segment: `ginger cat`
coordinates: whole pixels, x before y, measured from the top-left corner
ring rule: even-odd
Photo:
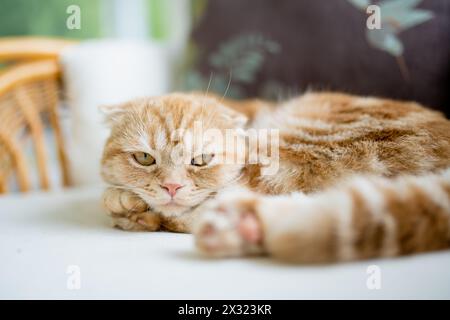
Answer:
[[[439,113],[427,109],[415,103],[333,93],[311,93],[277,104],[258,100],[236,101],[222,99],[210,95],[174,93],[166,96],[141,99],[117,106],[104,107],[112,132],[105,146],[102,162],[102,176],[112,186],[105,191],[104,200],[116,227],[128,230],[165,230],[194,233],[197,247],[208,256],[231,256],[263,254],[301,263],[321,263],[401,255],[448,248],[450,244],[450,169],[450,122]],[[248,137],[241,131],[251,129],[273,128],[278,130],[276,151],[271,144],[266,155],[277,155],[277,170],[275,174],[262,174],[268,163],[249,163]],[[200,122],[204,130],[212,129],[224,134],[228,129],[240,132],[235,137],[245,149],[223,143],[220,139],[199,137],[194,127]],[[230,162],[222,161],[227,156],[246,160]],[[257,144],[257,155],[264,148]]]

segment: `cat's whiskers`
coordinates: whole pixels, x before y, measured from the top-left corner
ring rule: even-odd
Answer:
[[[228,91],[231,84],[232,76],[232,69],[230,69],[229,72],[229,80],[227,86],[223,95],[221,99],[220,98],[220,102],[222,102],[226,95]]]
[[[209,91],[213,76],[213,72],[211,70],[209,80],[206,91],[204,94],[204,98],[208,95]]]

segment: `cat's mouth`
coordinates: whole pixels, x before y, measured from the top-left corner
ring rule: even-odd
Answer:
[[[168,202],[163,205],[165,206],[182,206],[174,200],[172,200],[168,201]]]
[[[158,211],[168,211],[166,210],[175,211],[182,211],[186,210],[189,206],[180,202],[180,199],[164,199],[166,200],[161,199],[159,200],[149,196],[146,192],[137,192],[149,205],[151,207],[157,210]]]
[[[163,214],[178,215],[186,212],[190,210],[191,210],[192,207],[188,205],[181,203],[174,199],[172,199],[168,201],[155,207],[155,209]]]
[[[170,200],[162,205],[162,206],[167,207],[185,207],[185,206],[179,203],[174,199],[172,199]]]

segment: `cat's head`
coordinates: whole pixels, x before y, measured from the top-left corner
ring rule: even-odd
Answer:
[[[215,194],[218,190],[233,183],[239,178],[243,165],[241,161],[223,161],[243,154],[238,144],[226,143],[214,134],[222,134],[223,138],[227,132],[243,127],[246,121],[245,116],[222,105],[219,99],[196,94],[183,94],[177,93],[159,97],[144,98],[120,105],[103,107],[111,132],[104,149],[102,161],[102,176],[106,182],[133,191],[146,201],[152,209],[167,215],[178,215],[188,211]],[[232,139],[240,139],[239,133]]]

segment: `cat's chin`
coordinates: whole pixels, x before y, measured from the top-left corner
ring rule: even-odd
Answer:
[[[190,207],[179,204],[171,201],[163,205],[160,205],[154,208],[162,214],[175,215],[176,215],[184,213],[190,209]]]

